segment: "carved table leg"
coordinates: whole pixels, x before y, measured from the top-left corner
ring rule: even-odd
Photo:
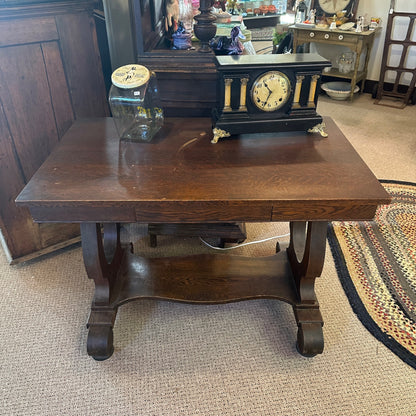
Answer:
[[[289,246],[287,252],[294,278],[298,297],[298,303],[293,306],[296,320],[298,325],[297,346],[298,350],[302,355],[310,357],[314,356],[323,352],[324,345],[323,332],[322,330],[323,322],[314,288],[316,277],[320,276],[323,267],[325,256],[327,228],[327,222],[321,221],[316,221],[312,222],[290,222],[290,228],[291,234]]]
[[[120,229],[119,224],[104,224],[102,228],[100,224],[90,223],[81,223],[81,233],[83,256],[85,267],[89,278],[93,279],[95,283],[95,292],[89,320],[87,326],[89,330],[87,344],[87,351],[90,356],[97,360],[104,360],[110,357],[113,352],[113,332],[112,330],[117,312],[117,308],[111,305],[111,291],[114,285],[124,252],[120,243]]]

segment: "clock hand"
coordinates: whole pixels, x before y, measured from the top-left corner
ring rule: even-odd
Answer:
[[[268,83],[267,85],[265,81],[264,83],[265,87],[267,88],[270,93],[271,91],[271,90],[268,85]]]
[[[273,91],[272,91],[266,83],[264,83],[265,86],[269,92],[269,93],[265,101],[264,102],[263,106],[265,106],[267,104],[268,100],[272,94]]]
[[[269,92],[268,98],[270,95],[270,93],[271,95],[273,91],[272,91],[268,85],[269,84],[264,83],[265,86]]]
[[[269,90],[270,92],[270,93],[267,98],[264,105],[266,105],[268,103],[269,99],[274,97],[278,92],[277,90],[276,92],[276,88],[273,92],[273,90]]]

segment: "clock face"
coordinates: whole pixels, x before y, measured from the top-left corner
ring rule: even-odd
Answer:
[[[277,71],[270,71],[261,75],[254,81],[251,92],[251,98],[254,105],[262,111],[269,112],[275,111],[282,107],[287,101],[290,95],[290,82],[287,76],[281,72]]]
[[[346,8],[351,4],[351,0],[319,0],[319,5],[323,12],[330,15],[336,14],[337,12],[348,9]]]

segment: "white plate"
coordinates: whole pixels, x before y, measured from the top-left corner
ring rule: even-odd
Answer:
[[[355,23],[353,22],[349,22],[345,23],[340,26],[339,27],[340,30],[345,30],[343,31],[350,30],[354,27]]]

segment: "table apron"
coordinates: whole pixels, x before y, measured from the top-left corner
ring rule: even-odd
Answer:
[[[270,203],[247,204],[241,203],[211,203],[206,202],[191,204],[179,203],[174,207],[158,202],[139,207],[131,206],[109,207],[45,207],[33,206],[29,208],[34,221],[40,223],[44,222],[71,223],[93,222],[102,223],[108,222],[129,223],[187,223],[208,222],[212,223],[223,222],[259,222],[300,221],[371,220],[374,216],[379,201],[372,204],[348,203],[343,205],[331,203],[327,201],[311,201],[307,203],[303,201],[280,202],[274,206]]]

